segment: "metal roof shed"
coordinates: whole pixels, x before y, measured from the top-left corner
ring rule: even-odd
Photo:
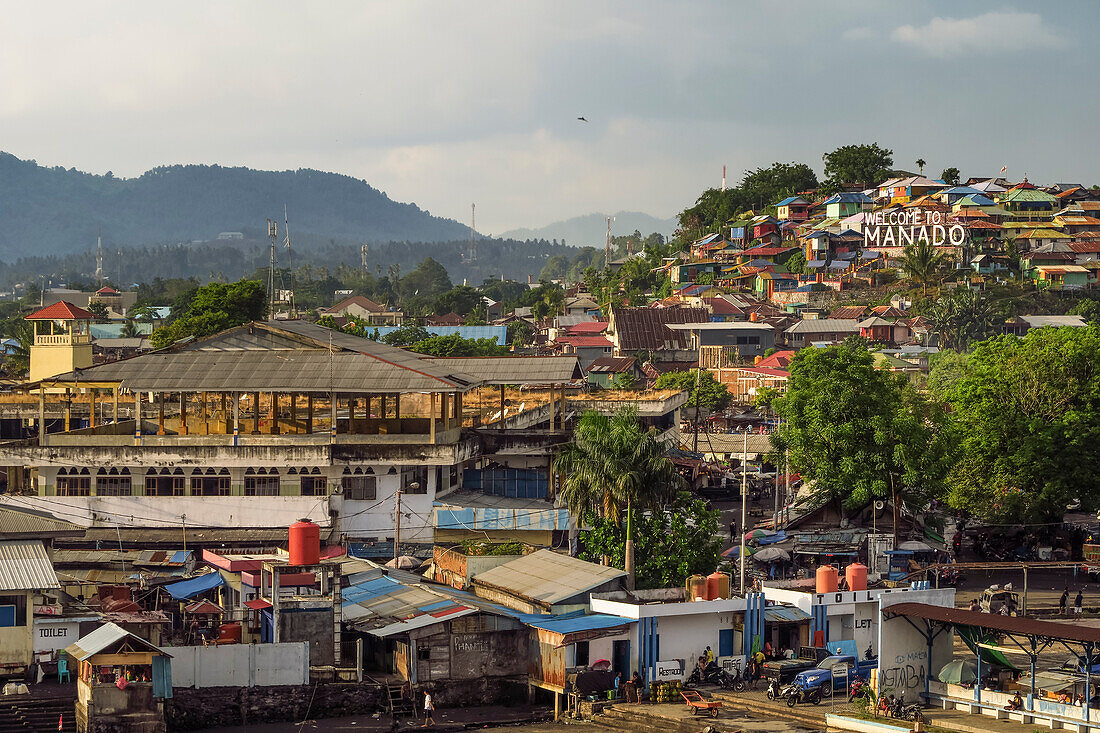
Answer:
[[[59,582],[42,540],[10,540],[0,542],[0,591],[28,591],[60,588]]]
[[[626,573],[615,568],[598,565],[548,550],[539,550],[472,577],[472,587],[479,596],[529,612],[552,611],[555,606],[587,606],[589,593],[623,589]]]

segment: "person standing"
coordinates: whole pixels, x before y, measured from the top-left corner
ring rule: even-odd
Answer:
[[[1081,589],[1079,589],[1074,600],[1074,615],[1080,616],[1082,612],[1083,598],[1083,593]]]
[[[434,704],[432,697],[428,691],[424,691],[424,709],[425,721],[422,727],[434,726]]]
[[[1063,592],[1060,597],[1059,604],[1059,615],[1064,616],[1067,614],[1068,598],[1068,586],[1066,586]]]

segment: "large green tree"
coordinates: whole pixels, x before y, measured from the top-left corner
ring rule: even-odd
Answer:
[[[256,280],[243,280],[233,283],[212,283],[192,290],[185,296],[180,296],[172,308],[172,322],[152,333],[151,341],[154,348],[163,348],[178,340],[188,337],[200,338],[254,320],[265,320],[267,312],[267,296],[264,286]]]
[[[554,470],[564,477],[559,495],[574,516],[584,520],[599,517],[619,522],[625,512],[624,567],[632,585],[634,576],[633,527],[634,509],[658,511],[682,482],[668,454],[668,445],[658,438],[654,428],[646,428],[639,422],[636,407],[625,407],[610,416],[594,411],[586,412],[577,423],[572,441],[564,447],[554,460]]]
[[[988,297],[976,291],[972,291],[966,288],[956,288],[951,294],[942,296],[933,303],[927,315],[935,332],[939,334],[941,346],[956,350],[965,350],[973,343],[983,340],[1000,332],[1005,316]]]
[[[845,145],[823,155],[825,177],[834,187],[843,187],[853,185],[863,188],[874,187],[887,178],[893,165],[893,151],[880,147],[877,143]]]
[[[904,377],[876,367],[863,341],[857,337],[824,349],[802,349],[791,362],[788,392],[774,404],[784,423],[772,436],[776,449],[789,448],[791,464],[813,483],[815,501],[832,501],[854,510],[877,498],[893,499],[895,514],[902,503],[918,510],[940,493],[950,457],[950,442],[944,429],[945,417],[941,405],[924,400]]]
[[[1047,522],[1060,520],[1070,502],[1080,498],[1083,510],[1095,511],[1100,504],[1100,370],[1100,325],[1086,328],[1043,328],[1030,330],[1023,339],[1006,335],[978,344],[968,357],[966,370],[953,386],[951,400],[962,456],[949,475],[949,502],[956,508],[985,519],[1013,522]]]
[[[719,533],[720,511],[709,509],[706,502],[681,490],[663,510],[643,513],[633,509],[634,543],[638,560],[635,570],[635,586],[640,589],[680,587],[691,574],[710,574],[718,566],[722,544]],[[625,527],[619,519],[594,516],[584,537],[581,558],[594,562],[607,558],[616,566],[625,565],[626,557]]]

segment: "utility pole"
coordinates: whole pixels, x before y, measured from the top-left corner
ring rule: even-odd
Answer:
[[[791,501],[790,492],[790,481],[789,458],[789,446],[785,450],[784,461],[785,465],[784,469],[785,479],[784,506]]]
[[[699,405],[701,374],[701,360],[702,355],[698,340],[698,333],[695,331],[691,331],[696,342],[697,352],[699,354],[697,364],[695,386],[696,396],[695,403],[694,426],[693,452],[698,452],[699,428]]]
[[[291,239],[290,238],[288,217],[286,204],[284,204],[284,216],[285,246],[287,250],[287,255],[289,278],[289,297],[288,307],[290,319],[296,317],[294,302],[294,277],[292,261]]]
[[[277,223],[268,218],[268,233],[270,240],[269,294],[269,317],[271,321],[275,320],[275,251],[277,232]]]
[[[746,564],[745,557],[746,547],[745,540],[747,517],[747,500],[748,496],[747,485],[747,443],[748,431],[746,427],[743,440],[742,467],[741,516],[741,537],[739,558],[740,560],[740,592],[743,597],[745,594],[745,578]]]
[[[775,467],[774,504],[773,526],[773,530],[778,531],[779,527],[779,490],[780,486],[779,477],[779,459],[777,455]],[[776,428],[778,431],[778,423]]]
[[[396,561],[400,554],[399,548],[400,542],[401,503],[401,492],[400,487],[395,494],[395,510],[394,559]]]

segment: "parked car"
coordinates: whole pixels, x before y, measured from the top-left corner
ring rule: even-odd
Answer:
[[[860,660],[851,655],[834,655],[825,658],[813,668],[798,673],[794,680],[794,684],[802,688],[807,693],[820,688],[823,696],[827,697],[832,695],[835,687],[845,689],[857,676],[868,679],[873,671],[878,667],[878,659]],[[839,666],[847,669],[846,675],[833,674]]]
[[[1020,606],[1019,594],[1015,591],[997,586],[992,586],[983,592],[979,602],[981,612],[999,614],[1004,613],[1003,608],[1008,607],[1005,615],[1016,616]]]

